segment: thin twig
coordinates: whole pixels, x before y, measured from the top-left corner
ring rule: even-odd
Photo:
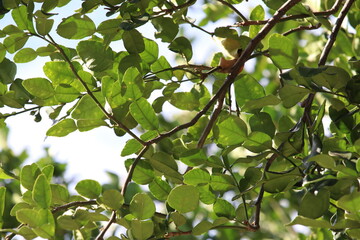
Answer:
[[[214,111],[208,123],[204,129],[198,142],[197,147],[198,148],[202,148],[205,142],[207,137],[211,130],[219,115],[222,109],[224,100],[226,93],[226,91],[222,91],[221,94],[218,99],[218,105]]]
[[[113,210],[110,219],[107,224],[98,235],[95,239],[96,240],[104,240],[104,236],[105,234],[112,224],[113,223],[116,221],[116,212],[117,211]]]
[[[321,27],[321,23],[319,23],[315,25],[305,26],[300,26],[296,28],[291,29],[281,35],[286,36],[295,32],[305,30],[312,30],[317,29]]]
[[[337,12],[344,1],[345,0],[337,0],[331,9],[323,11],[313,12],[312,14],[317,17],[329,16]],[[266,24],[269,20],[249,20],[245,22],[240,22],[233,25],[231,26],[235,27],[238,27],[254,25],[262,25]],[[283,17],[278,21],[280,22],[284,22],[284,21],[301,19],[310,17],[313,15],[309,14],[295,14],[297,15],[292,15],[284,17]]]
[[[336,39],[336,37],[341,27],[343,21],[345,17],[350,9],[352,4],[353,4],[354,0],[347,0],[342,10],[341,11],[339,16],[333,28],[328,40],[320,57],[318,65],[320,66],[325,65],[328,55]]]
[[[219,2],[228,7],[236,13],[243,21],[243,22],[247,22],[248,21],[246,17],[236,8],[233,6],[234,5],[226,1],[222,0],[218,0]]]
[[[35,110],[39,110],[43,107],[42,106],[39,106],[35,107],[27,109],[22,110],[22,111],[10,113],[0,115],[0,119],[6,119],[8,117],[14,116],[27,112]]]
[[[34,36],[36,36],[46,41],[55,47],[61,53],[64,58],[64,59],[69,65],[71,70],[75,76],[80,82],[85,89],[88,95],[92,98],[95,103],[104,114],[106,117],[112,121],[140,143],[145,146],[145,142],[142,140],[127,127],[121,122],[114,117],[108,112],[106,110],[95,96],[84,80],[80,77],[75,68],[72,62],[66,54],[62,48],[62,47],[57,44],[50,35],[46,35],[48,36],[50,40],[49,40],[44,37],[40,35],[35,35],[34,33]]]
[[[50,211],[53,213],[55,213],[62,210],[67,210],[68,208],[80,206],[95,205],[97,204],[96,200],[90,200],[88,201],[76,201],[65,204],[60,206],[55,207]]]
[[[133,163],[130,167],[127,177],[122,188],[121,193],[124,197],[127,189],[128,184],[131,182],[132,176],[136,166],[140,160],[141,158],[146,152],[150,146],[150,144],[147,144],[140,152],[137,157]]]
[[[197,25],[185,18],[182,19],[182,20],[187,23],[191,25],[192,27],[196,28],[205,33],[211,36],[215,35],[214,34],[213,32],[210,32],[201,27]]]
[[[169,14],[177,10],[184,8],[186,8],[192,5],[197,1],[195,0],[188,0],[190,1],[183,3],[185,4],[181,4],[177,6],[173,5],[170,9],[166,9],[156,12],[153,13],[155,16],[150,19],[155,18],[161,15],[161,16]]]

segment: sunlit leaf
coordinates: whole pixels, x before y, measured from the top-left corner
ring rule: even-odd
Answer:
[[[75,14],[71,16],[62,20],[62,21],[57,28],[57,33],[62,37],[69,39],[81,39],[91,35],[95,33],[96,28],[94,23],[88,16],[79,14]]]
[[[199,197],[199,193],[197,189],[193,186],[187,185],[181,185],[183,186],[178,186],[172,189],[167,199],[169,205],[173,208],[177,210],[178,212],[183,213],[189,212],[195,210],[198,206]]]
[[[75,187],[76,191],[81,195],[88,198],[92,198],[92,199],[96,198],[100,195],[102,188],[100,184],[97,181],[88,179],[89,180],[81,180],[80,183],[79,181]]]

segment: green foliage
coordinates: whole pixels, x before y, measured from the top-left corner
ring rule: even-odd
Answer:
[[[2,0],[0,4],[0,13],[14,21],[0,30],[0,125],[1,142],[0,163],[0,231],[7,240],[18,235],[26,239],[105,239],[170,239],[326,239],[334,236],[338,239],[360,239],[360,199],[359,188],[360,168],[360,32],[359,1],[307,1],[308,6],[300,1],[275,0],[249,1],[152,1],[82,0],[80,9],[69,12],[60,8],[76,0]],[[101,127],[111,128],[116,136],[124,139],[120,152],[128,174],[120,187],[118,173],[110,173],[111,183],[99,183],[95,177],[70,184],[64,179],[65,165],[54,161],[49,154],[34,163],[26,163],[27,153],[14,154],[7,145],[7,124],[15,115],[29,113],[40,123],[45,116],[42,112],[48,112],[53,124],[46,132],[47,137],[64,137],[77,130],[82,132]],[[213,37],[218,37],[226,52],[212,52],[213,60],[200,58],[212,43]],[[43,75],[21,79],[17,70],[21,63],[43,71]],[[285,225],[291,228],[294,224],[309,227],[311,233],[307,236],[292,229],[284,229]],[[40,67],[36,61],[41,57],[46,60]],[[249,18],[241,12],[250,8]],[[229,22],[237,22],[234,26],[222,25]],[[192,14],[201,10],[202,17]],[[58,13],[63,19],[55,19]]]

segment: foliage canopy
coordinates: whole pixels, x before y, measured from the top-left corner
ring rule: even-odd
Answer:
[[[262,0],[260,5],[252,5],[249,15],[241,12],[248,3],[241,0],[196,1],[192,0],[133,0],[86,0],[78,3],[79,7],[56,24],[54,17],[71,0],[0,0],[0,16],[10,15],[15,23],[0,29],[0,106],[4,109],[13,108],[11,113],[1,113],[2,132],[6,132],[6,123],[13,115],[29,113],[41,122],[44,109],[52,109],[48,116],[55,123],[47,132],[48,137],[64,137],[75,131],[85,132],[100,127],[110,127],[117,137],[131,136],[121,151],[128,174],[120,187],[115,168],[111,183],[102,185],[94,179],[83,179],[71,190],[63,176],[66,167],[48,157],[30,165],[23,165],[27,154],[16,155],[6,146],[1,152],[0,225],[6,240],[20,235],[27,239],[38,237],[49,239],[171,239],[239,239],[243,237],[254,239],[306,239],[305,235],[296,231],[290,226],[301,225],[311,228],[310,239],[360,239],[360,93],[360,0],[297,1]],[[42,57],[48,60],[42,67],[45,76],[23,79],[17,78],[17,66]],[[228,53],[215,52],[210,61],[196,58],[203,49],[198,41],[207,42],[217,37]],[[170,105],[177,109],[177,117],[170,119],[166,117]],[[33,38],[44,45],[35,49],[27,42]],[[202,9],[204,15],[195,21],[191,14]],[[164,45],[167,51],[166,57],[159,54]],[[94,14],[102,19],[99,24],[94,22]],[[148,30],[153,31],[151,37],[143,37]],[[235,24],[226,26],[226,20]]]

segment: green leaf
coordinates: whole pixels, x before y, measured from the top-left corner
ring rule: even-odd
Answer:
[[[36,227],[41,225],[41,221],[37,211],[33,209],[19,209],[16,213],[16,217],[18,221],[22,223],[27,224],[31,227]]]
[[[66,203],[68,203],[70,195],[69,192],[66,187],[58,184],[50,184],[52,195],[52,203],[58,205],[62,205]]]
[[[253,110],[257,110],[261,109],[266,106],[272,105],[276,105],[280,103],[281,102],[280,99],[273,95],[269,95],[258,99],[253,99],[246,102],[242,109],[243,111],[248,112],[252,112]]]
[[[135,29],[132,29],[132,30],[124,32],[122,37],[123,37],[124,46],[126,50],[130,53],[140,53],[144,51],[145,50],[145,46],[144,42],[143,37],[140,32]]]
[[[231,219],[235,218],[235,209],[233,205],[227,201],[223,199],[219,198],[215,203],[213,206],[213,210],[215,214],[219,217],[225,217],[229,219]]]
[[[193,93],[189,92],[176,92],[171,95],[169,101],[171,104],[177,108],[184,110],[190,110],[188,111],[196,110],[199,106],[199,101]]]
[[[3,44],[8,52],[12,54],[23,47],[26,43],[29,38],[29,37],[27,34],[23,33],[21,34],[15,34],[8,37],[3,41]]]
[[[148,220],[149,221],[132,220],[131,223],[131,230],[132,234],[135,238],[136,239],[141,240],[145,240],[152,236],[153,234],[154,228],[154,224],[152,221]]]
[[[73,216],[66,215],[62,215],[57,218],[57,222],[62,229],[69,230],[74,230],[79,229],[84,226],[76,220]]]
[[[314,156],[308,159],[307,161],[311,162],[313,161],[320,165],[322,167],[334,170],[336,168],[336,164],[334,159],[330,156],[325,154],[321,154]]]
[[[316,83],[318,86],[322,86],[332,90],[333,89],[341,89],[345,87],[350,80],[350,76],[348,72],[345,70],[339,67],[333,66],[327,66],[319,68],[320,72],[320,73],[316,74],[311,77],[312,81]]]
[[[5,203],[6,191],[6,187],[2,186],[0,188],[0,228],[2,228],[3,224],[4,223],[3,218],[5,207]]]
[[[154,215],[156,208],[155,210],[155,205],[151,198],[148,195],[144,193],[137,193],[132,199],[130,203],[130,210],[131,214],[135,216],[137,219],[142,220],[150,218]]]
[[[144,161],[140,161],[136,166],[135,171],[134,169],[132,180],[136,183],[142,185],[148,184],[153,181],[155,175],[152,167],[149,162]],[[133,162],[133,161],[134,160],[130,159],[125,162],[125,166],[126,166],[128,170],[129,168]]]
[[[145,47],[144,51],[140,53],[140,56],[143,61],[149,64],[151,64],[155,62],[158,58],[159,50],[158,44],[154,41],[146,38],[143,38]]]
[[[59,2],[59,0],[44,0],[44,1],[41,8],[42,11],[47,13],[48,12],[52,10],[56,7],[57,7],[57,6]]]
[[[306,193],[301,201],[298,212],[299,215],[309,218],[314,219],[321,217],[328,209],[329,207],[330,193],[327,189],[322,189],[315,194],[311,192],[310,191]]]
[[[155,177],[151,183],[149,185],[149,189],[151,193],[155,198],[159,200],[164,201],[166,200],[171,190],[171,188],[169,184],[158,177]]]
[[[205,152],[204,149],[190,149],[192,150],[184,151],[180,156],[180,160],[187,165],[192,167],[197,166],[204,163],[206,161],[207,157]]]
[[[90,36],[94,34],[96,30],[96,27],[94,23],[88,16],[80,14],[75,14],[71,16],[62,20],[62,21],[57,28],[57,33],[62,37],[69,39],[81,39]]]
[[[122,157],[130,155],[135,153],[141,150],[143,146],[142,145],[142,144],[135,139],[131,139],[127,141],[123,149],[122,150],[121,155]]]
[[[346,195],[342,197],[338,200],[337,205],[338,206],[343,209],[352,213],[356,214],[360,220],[360,212],[359,214],[360,206],[360,193],[356,191],[355,191],[350,194]]]
[[[270,136],[266,134],[267,133],[253,131],[248,137],[245,141],[243,145],[245,148],[255,153],[259,153],[272,148],[272,140]]]
[[[0,62],[1,62],[5,59],[6,53],[6,48],[1,42],[0,45]]]
[[[100,184],[96,181],[94,180],[83,180],[79,182],[78,182],[75,188],[78,193],[83,196],[92,199],[96,199],[101,193],[102,188]]]
[[[295,169],[290,172],[286,174],[280,174],[268,173],[266,174],[267,178],[266,182],[264,184],[264,189],[266,192],[273,193],[278,193],[284,191],[289,188],[293,186],[299,181],[302,179],[302,175],[300,174],[298,169]]]
[[[62,137],[67,135],[77,130],[77,127],[74,120],[72,119],[64,119],[52,126],[46,133],[47,136],[51,136]]]
[[[27,10],[26,6],[20,6],[20,7],[13,9],[11,13],[12,17],[17,25],[19,29],[23,30],[27,30],[28,29],[28,25]]]
[[[154,130],[158,129],[159,125],[159,121],[152,106],[148,103],[146,99],[142,98],[140,98],[131,104],[129,108],[131,114],[138,123],[145,129],[150,130]]]
[[[33,199],[41,208],[46,209],[50,207],[52,199],[52,197],[50,185],[47,179],[44,174],[40,174],[35,181],[32,193],[32,197]]]
[[[72,102],[80,96],[80,92],[76,89],[70,85],[64,84],[59,84],[55,89],[55,97],[59,102],[66,103]]]
[[[164,56],[160,56],[160,58],[154,62],[151,66],[151,70],[157,77],[161,79],[168,80],[172,79],[173,75],[172,71],[170,70],[163,71],[166,69],[170,69],[171,67],[167,60]]]
[[[92,97],[88,95],[84,95],[77,104],[76,108],[73,111],[71,116],[75,119],[102,119],[104,118],[104,114],[97,104],[95,102]],[[93,94],[99,102],[103,105],[105,104],[105,100],[101,93],[98,92]]]
[[[44,66],[43,65],[43,70],[46,76],[51,80],[55,87],[56,86],[60,84],[70,84],[75,80],[77,80],[74,74],[69,66],[66,62],[54,61],[50,62],[46,62]],[[80,67],[79,63],[76,63],[76,68]],[[75,62],[72,63],[75,64]]]
[[[239,118],[239,117],[234,116],[230,116],[218,124],[219,131],[219,135],[217,141],[219,144],[226,145],[233,145],[240,144],[246,140],[247,136],[247,127],[244,121]]]
[[[200,235],[209,231],[212,227],[212,223],[211,223],[208,221],[202,221],[196,225],[192,230],[192,234],[195,235]]]
[[[40,237],[47,239],[51,239],[54,235],[55,233],[55,222],[52,214],[50,210],[46,209],[34,210],[36,209],[20,209],[20,210],[16,212],[16,217],[19,222],[26,224]]]
[[[124,74],[123,79],[123,81],[126,85],[126,91],[124,96],[127,100],[132,101],[136,100],[142,97],[143,95],[142,91],[140,90],[141,84],[142,79],[138,70],[134,67],[129,67]]]
[[[289,226],[290,226],[298,224],[305,226],[317,228],[323,228],[330,229],[331,227],[331,223],[323,219],[314,219],[308,218],[301,216],[297,216],[293,221],[286,225]]]
[[[1,62],[0,63],[0,79],[1,83],[5,84],[9,84],[13,82],[14,81],[17,69],[15,63],[6,58]]]
[[[38,175],[42,173],[41,172],[37,165],[34,162],[33,164],[24,166],[21,170],[20,177],[20,182],[23,187],[29,190],[32,190],[36,179],[37,179]]]
[[[104,40],[107,39],[113,41],[121,39],[122,34],[123,32],[119,27],[122,21],[121,19],[111,19],[101,22],[97,28],[97,32],[101,34],[104,38]]]
[[[250,15],[250,19],[253,20],[264,20],[265,16],[265,11],[261,5],[257,5],[251,12]],[[255,25],[251,25],[249,29],[249,37],[254,38],[258,32],[259,32],[262,27],[263,26]]]
[[[31,48],[23,48],[15,54],[14,58],[14,62],[19,63],[25,63],[29,62],[33,60],[38,56],[36,51]]]
[[[111,209],[115,210],[120,209],[124,202],[124,198],[123,197],[119,191],[114,189],[109,189],[105,191],[104,191],[101,198],[100,197],[101,203],[102,203]]]
[[[184,176],[184,183],[188,184],[189,185],[195,185],[195,186],[199,184],[208,183],[210,182],[210,175],[207,170],[202,169],[198,168],[196,168],[186,172],[186,174]]]
[[[275,33],[270,36],[269,41],[269,51],[271,60],[273,61],[276,66],[282,69],[292,68],[296,65],[298,57],[298,47],[295,42],[291,40],[287,37],[277,33]]]
[[[192,49],[191,43],[190,42],[187,38],[183,37],[179,37],[175,39],[174,39],[169,46],[169,49],[174,52],[178,53],[184,56],[187,62],[189,62],[191,59],[193,54]]]
[[[156,39],[157,38],[159,38],[164,42],[168,42],[170,43],[176,36],[179,30],[179,25],[174,23],[173,19],[172,18],[164,17],[158,17],[160,18],[155,18],[151,21],[157,31],[155,34]]]
[[[168,197],[167,201],[170,206],[178,211],[178,212],[183,213],[194,211],[198,206],[199,196],[199,192],[194,186],[188,185],[181,185],[183,186],[178,186],[172,189]]]
[[[93,129],[96,128],[103,126],[108,126],[106,122],[104,120],[100,119],[79,119],[81,120],[77,120],[76,124],[79,131],[82,132],[88,131]]]
[[[262,132],[270,136],[270,137],[274,137],[275,131],[276,129],[271,117],[270,114],[269,114],[265,112],[259,112],[261,113],[257,113],[250,117],[249,121],[249,125],[250,125],[252,131],[257,131]]]
[[[53,26],[54,22],[54,20],[52,19],[42,18],[40,17],[35,19],[36,29],[39,35],[45,36],[50,33],[51,30]]]
[[[178,172],[178,167],[173,157],[164,152],[156,152],[149,160],[154,169],[162,173],[168,178],[169,178],[176,183],[182,183],[183,179],[182,175]]]
[[[312,91],[305,88],[300,87],[291,85],[286,85],[280,89],[279,93],[280,97],[283,102],[284,107],[289,108],[293,107],[293,106],[302,101],[301,100],[308,94]]]
[[[250,75],[243,75],[241,78],[237,79],[234,83],[235,91],[235,95],[237,103],[240,107],[243,107],[247,101],[254,99],[258,99],[265,96],[265,91],[264,89],[258,81]]]
[[[197,188],[199,191],[200,197],[200,201],[206,204],[212,204],[216,201],[217,197],[210,189],[210,185],[208,184],[202,185],[204,184],[201,184],[197,186]]]
[[[14,179],[14,178],[11,173],[1,168],[0,169],[0,179]]]
[[[96,41],[82,41],[80,42],[79,42],[76,48],[77,51],[82,60],[86,63],[87,68],[91,70],[91,71],[100,72],[112,67],[114,60],[113,52],[111,48],[105,46],[101,43]]]
[[[32,95],[41,99],[46,99],[54,96],[55,95],[55,91],[50,81],[44,78],[31,78],[23,81],[22,83],[25,89]]]
[[[183,215],[178,212],[171,212],[170,215],[170,217],[174,222],[177,227],[179,227],[185,224],[186,223],[186,219]]]
[[[235,188],[235,184],[233,178],[230,176],[225,174],[215,173],[211,175],[211,179],[210,184],[211,188],[215,191],[219,191],[223,192],[231,190]]]

